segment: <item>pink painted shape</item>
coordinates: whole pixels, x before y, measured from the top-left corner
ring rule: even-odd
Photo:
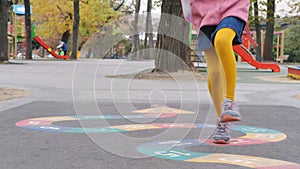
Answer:
[[[263,167],[256,168],[259,169],[300,169],[300,165],[298,164],[294,164],[296,165],[283,165],[277,166],[279,165],[275,166]]]
[[[269,143],[268,141],[258,140],[251,139],[247,138],[235,138],[231,139],[231,140],[229,144],[217,144],[213,142],[213,139],[209,139],[205,141],[206,144],[214,146],[238,146],[245,145],[262,144]]]
[[[16,122],[16,124],[14,125],[19,126],[37,126],[48,125],[52,125],[53,121],[46,121],[42,120],[44,121],[38,120],[34,120],[26,119],[28,120],[24,120]]]
[[[172,123],[157,123],[159,124],[154,124],[152,125],[157,126],[161,128],[196,128],[196,126],[192,124],[188,123],[185,124],[183,123],[178,124],[174,123],[176,124]]]

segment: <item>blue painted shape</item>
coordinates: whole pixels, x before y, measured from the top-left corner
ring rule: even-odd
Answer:
[[[42,131],[51,132],[65,132],[65,131],[70,129],[70,127],[66,127],[56,126],[51,125],[49,126],[20,126],[23,128],[34,130]]]
[[[266,133],[277,134],[281,134],[281,132],[265,128],[261,128],[257,127],[247,126],[233,125],[232,128],[233,130],[238,131],[245,133]]]
[[[128,119],[132,119],[145,118],[153,118],[155,117],[148,116],[134,115],[124,115],[123,118]]]
[[[137,150],[144,154],[146,154],[150,156],[154,156],[160,158],[168,159],[173,160],[177,160],[182,161],[199,157],[209,155],[209,153],[202,153],[192,152],[185,150],[186,147],[202,145],[204,145],[204,144],[195,139],[187,139],[183,140],[179,140],[163,141],[152,142],[144,144],[138,147],[137,146]]]
[[[205,128],[203,127],[208,128],[214,128],[217,126],[214,124],[209,124],[201,123],[197,123],[195,124],[196,128]]]
[[[107,120],[112,119],[110,120],[117,119],[124,119],[122,116],[118,115],[107,115],[103,116],[104,118],[105,119],[109,119]]]
[[[191,146],[196,146],[204,143],[200,143],[198,140],[194,139],[187,139],[183,140],[174,140],[162,141],[158,141],[154,142],[146,143],[138,147],[145,148],[150,148],[163,149],[168,150],[166,149],[176,148],[180,147],[179,148]]]
[[[63,132],[76,133],[106,133],[121,132],[127,132],[124,130],[111,128],[107,127],[102,127],[104,128],[72,128],[68,130],[67,130]]]
[[[191,152],[184,150],[164,150],[145,149],[139,149],[138,147],[138,151],[139,151],[144,154],[154,157],[166,159],[172,160],[183,161],[191,159],[206,156],[210,154],[208,153],[199,153]]]

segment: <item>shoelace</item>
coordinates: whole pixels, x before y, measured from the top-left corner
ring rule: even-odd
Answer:
[[[217,131],[220,133],[224,133],[228,131],[229,127],[229,123],[218,123]]]
[[[223,104],[223,109],[228,108],[232,110],[236,108],[236,106],[235,102],[227,102]]]

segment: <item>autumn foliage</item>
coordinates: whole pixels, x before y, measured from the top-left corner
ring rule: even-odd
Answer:
[[[73,0],[59,0],[61,1],[53,0],[33,0],[31,3],[33,11],[32,19],[35,26],[35,34],[41,37],[53,46],[60,39],[61,39],[64,33],[69,32],[72,34],[73,16]],[[88,38],[92,35],[99,30],[100,27],[118,18],[119,14],[112,9],[110,5],[107,1],[93,0],[84,0],[80,2],[80,20],[79,35],[80,43],[84,42]]]

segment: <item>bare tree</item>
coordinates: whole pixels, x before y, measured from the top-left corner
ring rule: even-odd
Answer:
[[[259,13],[258,4],[258,0],[255,0],[254,3],[254,18],[256,34],[256,41],[257,45],[256,50],[256,55],[259,59],[261,56],[261,31],[259,18],[258,11]]]
[[[71,59],[72,59],[76,60],[77,58],[78,42],[78,34],[80,18],[79,11],[79,0],[74,0],[74,12],[73,16],[74,14],[73,27],[73,37],[72,48],[72,52]]]
[[[0,50],[0,62],[8,61],[8,40],[7,36],[8,28],[7,30],[8,24],[8,8],[10,5],[10,1],[4,0],[0,0],[0,35],[0,43],[1,41]]]
[[[274,29],[275,15],[274,17],[275,9],[275,0],[268,0],[267,3],[267,15],[266,28],[266,32],[265,36],[264,45],[263,54],[264,60],[269,61],[273,61],[273,53],[272,55],[273,45]]]
[[[146,27],[144,43],[144,47],[146,48],[149,43],[149,47],[149,48],[153,48],[153,35],[152,18],[151,12],[152,10],[152,0],[148,0],[147,5],[147,10],[146,23]],[[148,41],[149,38],[149,42]]]
[[[74,12],[73,29],[73,37],[72,48],[72,52],[71,59],[72,59],[76,60],[77,58],[78,42],[78,34],[79,28],[80,16],[79,9],[80,11],[79,7],[80,8],[79,4],[79,0],[75,0],[73,1],[74,3]]]
[[[31,25],[31,21],[30,4],[30,0],[24,0],[25,10],[25,17],[26,33],[26,54],[25,58],[28,59],[32,59],[32,40]]]
[[[137,53],[139,45],[139,37],[138,26],[139,16],[141,0],[136,0],[135,3],[135,12],[133,26],[132,44],[131,52],[132,54],[131,59],[136,60],[138,56],[137,57]]]

